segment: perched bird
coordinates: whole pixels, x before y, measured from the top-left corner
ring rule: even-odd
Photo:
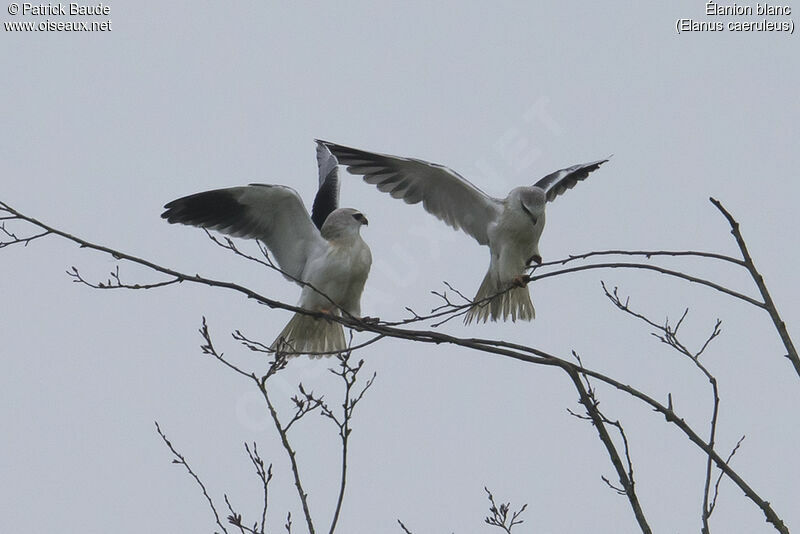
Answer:
[[[422,202],[424,209],[454,228],[462,230],[490,249],[490,266],[469,310],[465,317],[465,322],[494,320],[532,320],[535,314],[528,289],[524,286],[524,273],[532,262],[541,263],[542,259],[539,249],[539,240],[545,224],[545,208],[547,203],[574,186],[609,159],[604,159],[559,170],[542,178],[532,186],[524,186],[513,188],[505,199],[493,199],[454,171],[444,166],[416,159],[373,153],[324,141],[318,141],[326,146],[337,159],[351,173],[362,176],[367,183],[376,185],[379,190],[410,204]]]
[[[170,223],[178,223],[212,229],[231,236],[258,239],[268,248],[286,278],[302,286],[298,306],[304,309],[339,316],[342,310],[355,317],[360,317],[360,299],[371,265],[371,251],[360,235],[360,228],[369,222],[360,211],[350,208],[338,208],[338,188],[337,161],[323,145],[317,145],[317,156],[320,174],[320,185],[310,217],[298,193],[290,187],[279,185],[253,184],[198,193],[169,202],[161,216]],[[275,350],[314,355],[321,352],[338,352],[347,349],[342,324],[296,313],[270,347]]]

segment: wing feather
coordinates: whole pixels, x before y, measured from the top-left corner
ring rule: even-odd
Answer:
[[[289,276],[300,279],[309,260],[319,254],[325,242],[309,216],[298,194],[291,188],[278,185],[252,184],[245,186],[214,190],[191,195],[169,202],[161,216],[170,223],[176,223],[212,229],[231,236],[261,240],[270,250],[278,264]]]
[[[342,165],[346,166],[349,172],[362,176],[365,182],[376,185],[379,190],[410,204],[422,203],[425,210],[456,229],[461,229],[484,245],[488,244],[488,227],[502,211],[502,202],[489,196],[454,171],[444,166],[421,160],[368,152],[324,141],[317,141],[326,146]]]
[[[317,157],[319,176],[319,188],[314,200],[311,218],[317,228],[320,230],[328,215],[339,207],[339,191],[338,162],[328,149],[323,144],[318,142],[316,151]]]
[[[609,160],[609,158],[605,159],[583,164],[579,164],[553,172],[536,182],[535,186],[540,188],[545,191],[547,202],[552,201],[558,196],[562,194],[569,189],[573,188],[578,182],[587,178],[589,174],[598,169],[601,165]]]

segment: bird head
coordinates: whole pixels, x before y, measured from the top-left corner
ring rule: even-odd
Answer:
[[[368,219],[359,211],[352,208],[340,208],[333,211],[326,219],[321,229],[321,235],[327,239],[333,239],[342,237],[358,235],[362,225],[368,225]]]
[[[518,187],[511,191],[508,198],[512,208],[521,210],[528,217],[529,217],[534,225],[544,221],[544,217],[546,201],[546,197],[543,190],[537,187]]]

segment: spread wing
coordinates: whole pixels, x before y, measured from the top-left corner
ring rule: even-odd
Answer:
[[[462,229],[483,245],[488,244],[488,226],[502,211],[502,202],[490,197],[452,170],[444,166],[420,160],[368,152],[323,141],[318,141],[326,146],[337,159],[351,173],[361,175],[366,182],[376,185],[378,189],[410,204],[422,203],[425,210],[456,229]]]
[[[270,250],[281,269],[291,276],[300,279],[309,259],[315,257],[327,244],[312,222],[298,194],[291,188],[279,185],[251,184],[252,185],[208,191],[191,195],[169,202],[161,216],[170,223],[178,223],[216,230],[227,235],[261,240]]]
[[[589,174],[598,169],[601,165],[609,160],[609,158],[604,159],[588,163],[574,165],[570,167],[556,171],[539,180],[535,185],[545,191],[547,201],[552,201],[567,190],[573,188],[578,182],[587,178]]]
[[[338,208],[339,200],[339,191],[338,162],[325,145],[317,141],[317,147],[316,152],[319,174],[319,188],[314,200],[311,218],[315,226],[320,229],[330,213]]]

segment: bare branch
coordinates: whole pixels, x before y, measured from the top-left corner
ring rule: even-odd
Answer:
[[[100,282],[94,283],[87,280],[82,276],[77,268],[73,266],[66,271],[69,276],[73,278],[73,282],[80,283],[94,289],[129,289],[133,290],[158,288],[182,282],[183,278],[175,277],[169,280],[161,282],[149,284],[131,284],[123,283],[119,274],[119,265],[116,265],[114,271],[110,272],[109,277],[105,282]]]
[[[251,534],[259,534],[255,529],[255,525],[252,529],[244,525],[242,522],[243,519],[241,514],[237,513],[234,509],[226,493],[224,496],[224,500],[228,509],[230,513],[227,518],[229,524],[236,526],[242,534],[248,533]]]
[[[278,361],[279,357],[276,356],[276,360],[271,369],[271,374],[269,373],[260,380],[256,380],[263,397],[266,402],[275,427],[279,434],[283,446],[289,458],[295,484],[301,503],[309,534],[315,534],[315,530],[308,504],[308,496],[303,487],[296,458],[296,453],[290,443],[287,432],[292,423],[298,419],[297,415],[286,427],[283,426],[276,410],[269,396],[267,389],[267,379],[274,374],[282,367]],[[287,520],[286,527],[287,531],[291,533],[291,516]],[[283,367],[285,364],[285,358],[283,358]]]
[[[711,456],[714,462],[763,512],[768,522],[781,532],[788,532],[787,528],[768,502],[762,498],[681,418],[677,415],[672,407],[667,407],[640,391],[615,379],[559,358],[538,349],[499,340],[469,339],[459,338],[438,332],[397,328],[390,323],[366,321],[348,317],[332,317],[325,314],[324,318],[338,322],[348,327],[371,332],[381,336],[438,344],[445,343],[493,354],[500,355],[529,363],[558,367],[571,374],[576,374],[579,383],[581,375],[594,378],[625,392],[650,406],[678,428],[697,446]],[[267,306],[315,317],[322,318],[323,314],[307,310],[266,297],[238,284],[206,278],[198,275],[188,275],[112,249],[91,243],[46,225],[11,209],[7,204],[0,203],[0,207],[7,212],[44,230],[72,241],[83,247],[112,255],[116,258],[141,265],[163,274],[190,282],[236,291]],[[625,267],[653,270],[702,284],[759,307],[768,307],[766,304],[713,283],[681,273],[650,265],[628,264],[597,264],[528,277],[530,281],[588,269]],[[269,376],[281,368],[281,359],[285,363],[280,354],[276,354],[276,358],[266,376],[259,379],[245,373],[241,373],[256,380],[265,395],[264,383]],[[302,487],[298,485],[301,500],[306,501]],[[787,346],[788,333],[784,340],[785,326],[781,333],[782,338]]]
[[[724,471],[720,471],[719,475],[715,483],[714,488],[714,495],[708,508],[708,512],[709,518],[716,505],[717,500],[719,493],[719,487],[722,479],[724,475]],[[727,465],[739,449],[741,445],[745,438],[744,434],[738,441],[725,461]]]
[[[399,525],[405,534],[412,534],[412,532],[404,525],[400,519],[397,520],[397,521]]]
[[[490,502],[489,515],[483,520],[489,525],[503,529],[508,534],[512,534],[513,527],[524,522],[520,517],[527,507],[526,503],[518,511],[511,511],[510,507],[511,503],[503,503],[497,504],[491,491],[487,487],[483,487],[486,493]],[[511,514],[509,517],[509,511]]]
[[[765,308],[765,304],[755,299],[710,281],[697,277],[686,274],[682,272],[664,268],[656,265],[632,263],[597,263],[553,271],[539,275],[532,274],[524,278],[526,283],[575,272],[598,269],[615,269],[619,268],[628,269],[636,269],[649,270],[709,287],[718,291],[746,302],[760,308]]]
[[[51,234],[51,232],[46,230],[42,233],[22,238],[18,236],[6,228],[5,221],[0,224],[0,234],[10,239],[8,241],[0,239],[0,249],[11,245],[20,244],[26,247],[29,244],[33,241]],[[20,218],[12,214],[12,216],[8,216],[0,217],[0,220],[4,221],[9,220],[17,220]]]
[[[310,283],[293,276],[281,268],[276,264],[272,260],[265,245],[259,241],[257,241],[260,251],[264,259],[254,257],[239,250],[231,238],[225,237],[224,241],[213,234],[207,229],[203,229],[209,239],[219,246],[234,253],[235,255],[269,268],[279,273],[287,279],[301,286],[309,288],[324,298],[346,317],[354,318],[349,312],[334,301],[326,294]]]
[[[243,376],[250,378],[255,379],[255,374],[246,372],[240,368],[226,360],[223,353],[217,352],[212,342],[205,316],[202,316],[202,325],[199,331],[205,342],[201,347],[201,351],[205,354],[211,355],[230,369]]]
[[[759,290],[764,301],[763,307],[767,310],[780,337],[787,351],[786,357],[790,360],[796,372],[800,377],[800,358],[786,327],[767,288],[762,275],[756,268],[740,230],[739,224],[717,199],[711,197],[710,201],[725,217],[731,227],[731,232],[734,237],[742,255],[745,266]]]
[[[741,266],[745,266],[744,262],[735,258],[721,254],[698,251],[666,251],[662,250],[654,251],[604,250],[606,251],[594,251],[587,253],[572,255],[565,259],[542,263],[538,267],[543,267],[557,265],[563,265],[578,260],[584,260],[591,257],[615,255],[632,256],[644,256],[647,260],[653,257],[664,256],[683,257],[690,256],[695,257],[716,259],[732,263]]]
[[[376,376],[374,372],[358,393],[354,389],[358,379],[358,374],[364,366],[364,360],[360,360],[355,366],[350,365],[351,350],[337,356],[339,360],[339,368],[329,370],[342,379],[345,389],[341,416],[337,416],[329,406],[323,402],[321,408],[321,414],[331,420],[338,428],[342,446],[340,480],[340,485],[334,514],[328,534],[333,534],[339,519],[345,492],[347,477],[349,437],[352,431],[351,424],[354,410],[366,392],[372,385]]]
[[[635,517],[643,534],[653,533],[646,519],[635,491],[635,481],[633,477],[633,468],[627,438],[619,421],[612,422],[601,413],[598,407],[598,401],[586,375],[574,370],[566,370],[572,380],[580,397],[580,403],[585,407],[588,418],[596,429],[599,437],[606,449],[620,481],[621,487],[616,487],[605,477],[601,477],[606,483],[610,487],[618,493],[627,497]],[[627,470],[625,467],[615,445],[606,428],[607,423],[616,427],[620,432],[623,439],[627,464]]]
[[[709,382],[712,390],[713,400],[708,443],[709,448],[714,449],[715,443],[720,404],[719,388],[716,378],[700,361],[700,356],[720,333],[721,322],[718,318],[711,333],[699,349],[693,352],[680,341],[677,335],[679,329],[688,315],[688,307],[683,313],[674,327],[670,326],[668,317],[662,326],[642,314],[633,311],[630,307],[630,297],[626,298],[624,304],[618,293],[617,287],[610,293],[604,282],[600,282],[605,294],[618,309],[644,322],[658,331],[651,334],[692,361],[696,368],[700,370]],[[710,504],[710,493],[713,470],[713,461],[712,456],[708,454],[705,473],[701,519],[703,524],[701,530],[702,534],[710,534],[709,521],[713,508]]]
[[[183,465],[186,470],[199,486],[213,513],[217,524],[225,534],[227,534],[227,530],[221,521],[218,513],[213,501],[209,495],[204,484],[198,476],[192,469],[186,461],[183,455],[177,451],[162,431],[157,421],[156,420],[155,425],[158,433],[164,442],[170,450],[175,458],[172,463]]]
[[[271,463],[265,470],[265,464],[259,455],[256,443],[254,441],[252,451],[245,442],[245,448],[251,461],[262,484],[263,494],[263,505],[261,519],[261,525],[260,534],[264,534],[266,526],[266,519],[268,507],[269,484],[273,477]]]
[[[252,339],[248,337],[239,330],[236,330],[232,335],[234,339],[240,342],[251,351],[268,354],[274,354],[278,352],[287,357],[304,355],[315,356],[336,356],[340,354],[340,351],[323,351],[313,352],[303,351],[303,352],[288,350],[290,347],[280,345],[277,349],[273,349],[264,343]],[[358,350],[373,344],[386,337],[382,335],[378,335],[362,343],[349,347],[348,351],[353,351]]]

